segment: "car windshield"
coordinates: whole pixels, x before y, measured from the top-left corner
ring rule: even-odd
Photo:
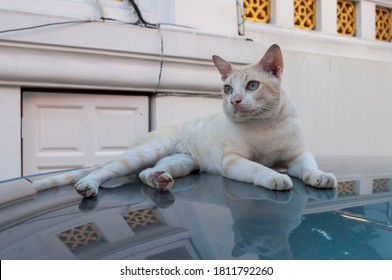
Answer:
[[[0,259],[223,259],[322,259],[392,259],[392,196],[389,177],[385,174],[374,172],[378,177],[350,175],[351,180],[345,179],[342,174],[348,174],[348,169],[341,171],[338,189],[317,189],[305,185],[293,177],[294,187],[289,191],[274,191],[210,174],[193,174],[176,180],[175,187],[169,192],[160,192],[144,185],[139,180],[131,180],[125,183],[117,180],[113,183],[122,185],[115,188],[102,188],[98,196],[91,198],[83,198],[77,194],[72,186],[66,186],[35,193],[31,191],[30,182],[23,178],[3,183],[4,189],[11,188],[20,195],[13,196],[11,192],[4,196],[0,210]]]

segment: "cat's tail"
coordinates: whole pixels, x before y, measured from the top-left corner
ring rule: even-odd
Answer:
[[[91,167],[79,169],[64,173],[57,175],[51,176],[33,181],[32,185],[33,187],[36,191],[40,191],[48,189],[76,183],[78,181],[92,172],[100,168],[101,166],[102,165],[97,165]]]

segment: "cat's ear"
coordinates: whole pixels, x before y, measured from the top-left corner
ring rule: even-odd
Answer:
[[[215,54],[212,58],[213,62],[217,68],[221,75],[222,82],[223,81],[225,81],[230,74],[232,70],[232,65],[228,62],[220,57],[216,55]]]
[[[283,70],[283,57],[279,46],[275,44],[274,43],[267,51],[261,60],[259,61],[258,66],[264,71],[273,74],[275,77],[280,78]]]

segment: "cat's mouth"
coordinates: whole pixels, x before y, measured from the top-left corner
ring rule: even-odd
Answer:
[[[232,106],[230,110],[229,109],[231,117],[231,118],[237,121],[245,121],[254,117],[251,112],[250,110],[237,106]]]
[[[241,106],[233,106],[231,111],[234,116],[242,117],[246,117],[251,115],[251,113],[248,109],[240,107]]]
[[[236,121],[245,121],[251,119],[267,119],[271,118],[274,114],[274,110],[272,110],[272,106],[268,105],[258,106],[257,107],[253,106],[249,106],[246,104],[227,104],[225,107],[226,114],[232,119]]]
[[[251,119],[269,119],[273,116],[273,112],[271,112],[271,110],[263,108],[254,109],[250,109],[237,106],[233,106],[230,111],[230,113],[233,119],[240,121],[245,121]]]
[[[232,109],[233,114],[243,114],[248,112],[248,110],[246,110],[242,108],[241,108],[238,106],[233,106]]]
[[[240,106],[232,106],[232,108],[231,110],[233,115],[245,117],[247,116],[250,117],[258,117],[258,115],[263,115],[265,114],[264,110],[258,109],[260,110],[255,110],[251,108]]]

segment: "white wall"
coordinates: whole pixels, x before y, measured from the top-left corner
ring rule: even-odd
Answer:
[[[378,41],[374,40],[374,18],[367,15],[373,14],[377,1],[358,1],[357,20],[359,30],[356,37],[349,37],[336,34],[336,21],[333,16],[331,1],[320,0],[317,5],[324,9],[318,11],[319,31],[311,31],[289,28],[282,28],[266,25],[247,22],[246,35],[255,41],[266,46],[277,42],[283,50],[285,65],[283,77],[283,84],[286,91],[296,101],[304,127],[307,140],[312,151],[318,155],[369,155],[388,156],[392,155],[392,127],[387,124],[392,118],[392,113],[390,109],[392,105],[392,81],[390,77],[392,72],[392,43]],[[391,1],[383,1],[382,5],[392,5]]]
[[[174,17],[175,24],[191,27],[198,31],[218,34],[221,35],[233,36],[237,35],[238,30],[237,26],[238,22],[237,17],[237,11],[236,0],[200,0],[196,1],[184,0],[175,0],[174,11],[175,19]]]
[[[151,124],[150,126],[152,130],[174,124],[177,124],[192,120],[196,118],[207,116],[222,111],[222,100],[218,98],[213,97],[183,96],[156,96],[151,99],[151,104],[150,108],[152,113],[151,118]]]
[[[315,153],[323,155],[377,155],[381,156],[392,155],[392,126],[388,124],[392,119],[392,81],[391,77],[392,69],[392,63],[382,61],[362,60],[351,58],[325,55],[286,53],[286,71],[284,81],[286,92],[293,97],[297,104],[305,130],[307,140],[311,148]]]
[[[20,176],[21,164],[21,113],[20,109],[21,105],[20,94],[20,89],[15,87],[0,87],[0,129],[1,133],[0,142],[0,180],[4,180],[6,179]]]

